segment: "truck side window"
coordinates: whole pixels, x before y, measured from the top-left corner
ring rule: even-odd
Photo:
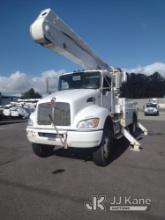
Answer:
[[[103,89],[106,91],[110,91],[111,89],[111,78],[107,77],[104,77],[103,84]]]
[[[61,82],[61,86],[64,90],[69,88],[69,85],[67,81],[63,80]]]

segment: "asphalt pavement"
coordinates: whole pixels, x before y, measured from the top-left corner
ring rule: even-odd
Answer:
[[[138,117],[142,120],[153,121],[165,121],[165,111],[163,110],[162,109],[159,113],[159,116],[151,115],[149,115],[145,116],[143,111],[139,111],[138,113]]]
[[[111,163],[105,167],[98,167],[93,163],[89,152],[59,149],[54,151],[54,155],[43,159],[34,155],[31,148],[31,144],[27,141],[25,130],[26,123],[8,124],[0,125],[0,218],[4,220],[45,220],[90,219],[117,219],[138,220],[136,219],[165,220],[165,125],[165,121],[143,120],[143,124],[149,129],[149,135],[139,138],[140,143],[142,144],[143,150],[138,152],[131,151],[128,142],[124,139],[117,142],[113,151],[113,155]],[[110,203],[115,199],[126,198],[131,197],[131,201],[140,198],[151,200],[150,204],[147,211],[110,211]],[[97,207],[97,210],[89,210],[89,208],[95,209],[92,203],[92,196],[97,196],[98,199],[106,197],[106,201],[103,201],[104,209]]]

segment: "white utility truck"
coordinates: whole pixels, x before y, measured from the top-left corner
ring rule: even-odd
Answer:
[[[52,154],[55,146],[60,146],[66,148],[93,148],[93,160],[97,165],[104,166],[108,164],[110,160],[112,147],[114,146],[114,139],[119,139],[124,136],[127,138],[132,146],[132,149],[138,151],[140,148],[140,143],[133,137],[138,126],[146,135],[147,131],[138,121],[136,103],[129,101],[124,98],[120,98],[120,89],[122,82],[126,82],[126,75],[121,69],[110,66],[100,59],[78,35],[74,33],[72,29],[67,26],[58,16],[53,13],[51,9],[46,9],[41,12],[30,28],[31,36],[37,43],[62,55],[77,64],[81,65],[86,70],[61,74],[59,77],[58,91],[40,100],[37,104],[36,110],[31,115],[26,128],[28,140],[32,143],[32,147],[35,154],[41,157],[45,157]]]

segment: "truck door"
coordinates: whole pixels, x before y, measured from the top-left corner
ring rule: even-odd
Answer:
[[[102,98],[102,106],[110,110],[111,112],[111,78],[107,76],[104,76],[103,83]]]

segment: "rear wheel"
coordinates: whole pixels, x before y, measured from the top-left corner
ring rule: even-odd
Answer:
[[[33,143],[32,146],[33,151],[37,156],[42,157],[47,157],[53,154],[53,152],[54,146],[45,145],[39,144],[37,144]]]
[[[113,134],[112,130],[106,129],[104,129],[101,143],[100,145],[94,153],[93,151],[93,159],[96,165],[102,166],[106,166],[110,162],[110,158],[112,150],[113,142]]]

